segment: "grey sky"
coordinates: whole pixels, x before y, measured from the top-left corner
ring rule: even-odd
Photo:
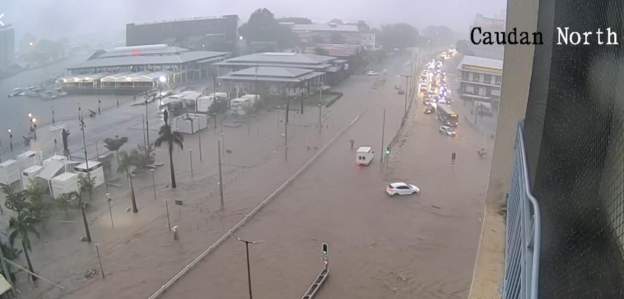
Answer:
[[[225,14],[238,14],[244,22],[253,10],[262,7],[266,7],[279,17],[286,16],[305,16],[317,21],[325,21],[336,17],[347,20],[365,20],[374,25],[397,22],[406,22],[420,28],[430,25],[446,25],[455,30],[462,31],[466,30],[477,12],[487,15],[499,14],[506,6],[506,0],[341,0],[267,0],[263,1],[243,0],[214,0],[208,1],[190,0],[6,0],[0,0],[0,12],[5,14],[4,20],[14,24],[19,34],[30,32],[39,37],[45,36],[53,38],[86,33],[124,31],[124,23],[205,16],[217,16]]]

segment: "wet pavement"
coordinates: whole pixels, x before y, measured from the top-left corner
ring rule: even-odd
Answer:
[[[489,169],[489,159],[480,159],[476,151],[485,144],[481,135],[469,126],[459,126],[457,138],[452,138],[438,134],[438,122],[433,115],[423,115],[421,105],[414,105],[407,124],[394,145],[388,165],[380,164],[379,157],[368,167],[356,167],[354,153],[347,144],[352,137],[358,145],[372,145],[379,148],[383,107],[387,109],[387,132],[396,131],[403,106],[402,97],[389,94],[381,97],[370,96],[357,99],[363,110],[361,119],[342,137],[307,171],[236,234],[244,239],[261,241],[251,247],[252,294],[259,298],[293,298],[302,295],[322,267],[321,242],[329,243],[329,278],[316,298],[466,298],[474,264]],[[164,298],[242,298],[248,295],[244,245],[231,237],[216,251],[201,262],[181,280],[165,293]],[[418,185],[422,190],[421,195],[390,199],[384,192],[385,184],[397,179]],[[451,163],[451,152],[457,152],[456,163]],[[343,103],[355,100],[347,97]]]
[[[380,149],[381,113],[384,106],[387,110],[386,140],[390,139],[391,132],[397,129],[403,111],[403,96],[397,95],[392,80],[401,80],[396,76],[404,67],[403,60],[397,60],[389,67],[390,73],[386,84],[376,89],[371,88],[378,77],[354,76],[335,89],[344,92],[345,96],[323,112],[323,128],[318,132],[318,108],[306,106],[303,115],[291,112],[288,130],[288,153],[286,162],[283,122],[285,111],[281,110],[262,112],[247,125],[236,128],[220,127],[207,130],[201,134],[202,159],[199,158],[199,136],[186,136],[184,151],[175,150],[176,173],[179,185],[176,191],[169,188],[168,166],[160,168],[155,172],[157,199],[153,199],[151,175],[139,174],[135,180],[139,210],[138,214],[128,213],[129,199],[124,179],[115,183],[122,188],[112,188],[114,228],[111,227],[108,209],[99,189],[89,214],[93,238],[100,245],[106,279],[84,279],[85,271],[97,267],[94,245],[80,242],[82,227],[76,210],[66,217],[60,213],[54,216],[43,230],[41,241],[34,242],[32,256],[35,269],[44,276],[49,277],[67,288],[61,291],[43,283],[33,290],[25,290],[24,296],[38,298],[127,298],[146,297],[216,239],[299,168],[358,114],[364,116],[356,125],[365,124],[366,134],[348,132],[334,146],[348,150],[349,162],[355,160],[348,147],[348,139],[353,138],[357,144],[375,144]],[[132,141],[125,149],[134,147],[133,143],[141,143],[142,134],[137,119],[144,107],[132,107],[128,105],[95,119],[87,119],[87,143],[93,144],[98,138],[129,134]],[[216,141],[219,137],[223,140],[225,211],[219,211],[219,204],[216,153]],[[175,242],[167,228],[164,200],[169,202],[170,222],[179,226],[180,240]],[[165,149],[158,149],[156,162],[168,165]],[[174,206],[173,199],[183,200],[183,206]],[[76,127],[72,127],[72,138],[79,134]],[[79,150],[80,143],[72,145]],[[190,164],[194,167],[191,175]],[[327,176],[336,180],[337,176]]]

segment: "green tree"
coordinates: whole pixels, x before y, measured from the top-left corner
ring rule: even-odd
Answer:
[[[137,150],[133,150],[132,154],[128,154],[128,153],[124,151],[120,152],[120,161],[118,167],[118,172],[125,174],[128,180],[131,193],[131,201],[132,209],[133,213],[138,213],[138,208],[136,202],[136,197],[133,182],[133,178],[132,171],[136,166],[138,162],[137,161],[140,155]]]
[[[155,148],[150,143],[147,147],[139,144],[136,149],[130,153],[136,158],[136,165],[138,169],[144,169],[148,166],[153,164],[155,161]]]
[[[29,208],[33,217],[35,218],[37,222],[41,222],[47,219],[49,215],[49,205],[44,201],[45,193],[46,192],[42,186],[35,183],[31,183],[24,193],[25,197],[29,203]]]
[[[297,37],[288,26],[282,25],[275,19],[273,14],[266,7],[253,12],[248,21],[239,28],[240,35],[248,42],[275,42],[282,48],[286,48],[291,47],[297,44]]]
[[[116,135],[114,138],[105,138],[103,142],[104,142],[104,147],[110,151],[115,152],[115,156],[117,157],[117,162],[119,162],[117,155],[120,148],[126,143],[127,143],[128,139],[127,137],[120,137]]]
[[[12,186],[4,184],[0,184],[0,187],[5,195],[5,206],[9,209],[19,213],[26,210],[29,210],[31,206],[27,199],[25,190],[19,191],[15,190]]]
[[[180,133],[172,130],[172,129],[168,122],[168,113],[165,109],[164,116],[164,120],[165,124],[160,128],[158,137],[154,143],[156,147],[160,147],[164,143],[166,143],[168,147],[169,158],[170,162],[170,168],[171,180],[172,188],[176,188],[175,171],[174,172],[173,154],[174,144],[179,146],[183,150],[183,135]]]
[[[395,49],[393,48],[403,49],[407,47],[411,47],[416,45],[419,39],[418,31],[412,26],[408,24],[404,23],[396,23],[398,24],[383,25],[377,37],[377,38],[382,46],[387,49]]]
[[[64,193],[57,197],[55,201],[60,209],[61,208],[64,212],[66,218],[69,218],[69,209],[74,203],[77,198],[75,194],[69,193]]]
[[[13,246],[18,238],[19,239],[27,262],[29,271],[35,273],[30,257],[29,253],[31,250],[31,244],[30,237],[32,233],[39,238],[39,234],[35,227],[36,220],[28,210],[23,210],[18,213],[16,217],[12,217],[9,221],[9,229],[10,233],[9,236],[10,244]],[[33,275],[31,280],[36,281],[37,277]]]

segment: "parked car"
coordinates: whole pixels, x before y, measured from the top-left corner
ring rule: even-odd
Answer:
[[[379,73],[372,70],[371,70],[367,72],[367,75],[370,76],[378,76],[379,74]]]
[[[441,135],[445,135],[451,137],[455,137],[456,135],[456,133],[454,129],[449,126],[441,126],[440,125],[439,132]]]
[[[386,188],[386,192],[389,196],[402,195],[407,195],[416,194],[420,193],[420,188],[412,184],[408,184],[403,182],[396,182],[389,184]]]
[[[434,108],[431,106],[429,105],[428,104],[424,110],[424,113],[427,114],[432,114],[434,112]]]

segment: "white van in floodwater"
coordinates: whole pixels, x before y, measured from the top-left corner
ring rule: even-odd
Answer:
[[[356,156],[356,162],[358,165],[362,165],[367,166],[373,161],[374,157],[374,152],[370,146],[362,146],[357,149]]]

